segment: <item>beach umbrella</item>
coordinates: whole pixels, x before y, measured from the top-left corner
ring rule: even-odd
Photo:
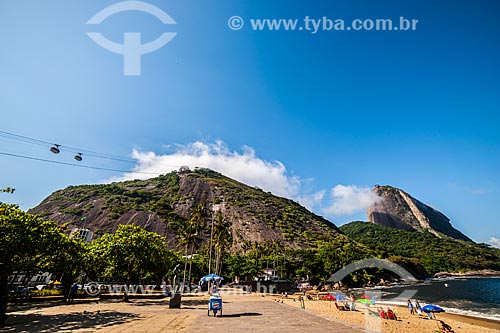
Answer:
[[[199,284],[200,285],[206,282],[211,281],[219,282],[223,280],[223,278],[215,274],[210,274],[205,276],[200,279]]]
[[[366,305],[371,305],[375,304],[374,300],[372,299],[361,298],[355,301]]]
[[[427,304],[421,308],[422,311],[427,313],[432,312],[437,312],[437,313],[441,312],[445,312],[445,310],[444,310],[438,306],[431,304]]]
[[[336,298],[336,300],[340,301],[344,301],[345,299],[346,298],[342,295],[338,295],[334,298]]]
[[[329,294],[325,296],[324,299],[324,300],[335,301],[336,299],[336,297],[330,294]]]

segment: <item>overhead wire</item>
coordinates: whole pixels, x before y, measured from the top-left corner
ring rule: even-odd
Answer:
[[[137,162],[135,160],[114,155],[87,150],[68,146],[37,139],[22,135],[0,130],[0,137],[17,141],[36,145],[49,148],[53,146],[57,146],[61,151],[66,151],[71,152],[77,154],[81,154],[97,158],[106,159],[128,163],[132,163],[134,164]]]
[[[45,162],[50,163],[72,166],[91,169],[109,171],[115,172],[132,173],[144,174],[155,175],[160,175],[160,173],[144,172],[136,171],[124,170],[94,166],[85,165],[73,163],[58,161],[50,160],[41,158],[22,155],[4,152],[0,152],[0,155],[15,157],[25,159]]]

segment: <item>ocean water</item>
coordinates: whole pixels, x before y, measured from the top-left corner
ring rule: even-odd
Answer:
[[[452,279],[438,279],[427,281],[423,284],[399,286],[384,288],[380,289],[383,304],[384,302],[407,305],[404,299],[394,299],[404,291],[412,290],[416,290],[416,294],[411,298],[419,300],[422,306],[425,304],[434,304],[440,306],[447,312],[491,319],[500,321],[500,278],[454,278]]]

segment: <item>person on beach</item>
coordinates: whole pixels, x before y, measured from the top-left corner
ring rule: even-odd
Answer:
[[[421,315],[422,314],[420,302],[419,304],[418,300],[415,300],[415,308],[418,315]]]
[[[353,294],[351,294],[350,297],[351,302],[350,306],[350,310],[353,311],[355,311],[355,298]]]
[[[388,319],[393,320],[397,320],[397,317],[395,313],[392,309],[388,308],[387,307],[387,312],[386,312]]]
[[[384,319],[388,319],[386,312],[382,309],[384,308],[379,307],[381,308],[378,308],[379,313],[381,318]]]
[[[410,313],[412,316],[414,313],[414,308],[412,303],[411,300],[408,300],[407,302],[407,306]]]

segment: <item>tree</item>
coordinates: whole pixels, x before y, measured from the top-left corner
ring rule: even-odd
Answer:
[[[33,272],[42,270],[40,264],[50,257],[51,245],[55,237],[59,237],[60,231],[55,222],[45,221],[38,216],[26,213],[21,210],[15,205],[0,203],[0,247],[0,323],[3,323],[6,317],[8,298],[8,277],[15,272],[21,272],[29,271]]]
[[[66,235],[59,232],[51,235],[52,240],[48,246],[48,255],[41,262],[44,271],[49,271],[58,276],[63,288],[63,301],[66,302],[70,292],[71,286],[85,269],[85,256],[87,252],[87,246],[80,238],[71,238]]]
[[[0,192],[9,193],[13,194],[15,191],[15,189],[10,187],[8,187],[4,189],[0,189]]]
[[[224,255],[228,247],[232,242],[231,234],[228,223],[224,220],[222,214],[218,212],[216,222],[213,227],[213,243],[215,250],[215,257],[216,261],[215,270],[215,274],[221,275],[221,272]]]
[[[189,276],[188,278],[189,284],[191,279],[191,272],[193,255],[196,245],[197,247],[202,239],[201,234],[201,230],[203,226],[204,221],[203,212],[203,204],[199,203],[194,209],[192,214],[190,220],[186,221],[184,225],[179,229],[178,240],[179,238],[179,246],[185,248],[185,261],[183,281],[183,288],[184,288],[186,279],[186,275],[188,259],[189,257]]]
[[[92,254],[96,259],[96,266],[102,270],[100,273],[106,277],[116,278],[124,280],[126,284],[123,301],[128,301],[128,292],[131,282],[140,283],[141,280],[150,279],[157,281],[161,281],[167,274],[171,266],[175,261],[175,256],[172,251],[167,251],[165,238],[153,232],[149,232],[138,226],[132,225],[119,225],[117,231],[113,234],[107,233],[100,238],[93,241],[90,245],[90,250]]]

